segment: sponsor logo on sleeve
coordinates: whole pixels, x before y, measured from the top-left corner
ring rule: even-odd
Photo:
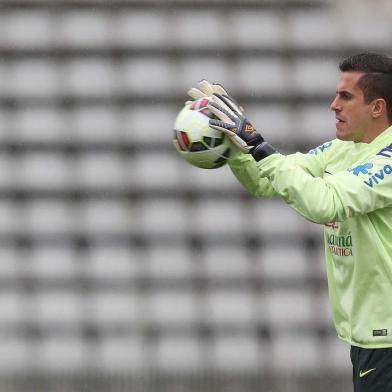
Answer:
[[[308,151],[308,154],[317,155],[320,153],[322,153],[328,148],[332,146],[332,142],[327,142],[315,148]]]
[[[370,171],[375,166],[369,162],[357,166],[351,169],[348,169],[348,171],[353,173],[356,177],[361,175],[361,177],[365,176],[368,178],[362,181],[369,187],[372,188],[376,185],[380,184],[381,182],[385,180],[386,176],[392,174],[392,165],[387,164],[382,167],[376,171]]]

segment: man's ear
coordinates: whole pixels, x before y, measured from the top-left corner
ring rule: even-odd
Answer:
[[[373,101],[373,103],[372,114],[373,118],[378,118],[384,114],[386,114],[387,108],[387,106],[386,102],[384,98],[378,98]]]

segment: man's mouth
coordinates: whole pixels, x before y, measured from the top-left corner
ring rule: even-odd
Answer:
[[[338,117],[336,117],[336,124],[343,123],[344,121],[342,118]]]

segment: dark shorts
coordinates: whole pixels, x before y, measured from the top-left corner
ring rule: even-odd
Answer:
[[[378,349],[368,349],[352,346],[350,354],[353,367],[353,376],[354,392],[392,392],[392,348]]]

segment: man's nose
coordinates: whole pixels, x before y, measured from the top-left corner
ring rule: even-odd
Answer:
[[[330,108],[332,111],[336,111],[340,110],[339,106],[338,105],[337,98],[336,98],[331,102],[330,107]]]

